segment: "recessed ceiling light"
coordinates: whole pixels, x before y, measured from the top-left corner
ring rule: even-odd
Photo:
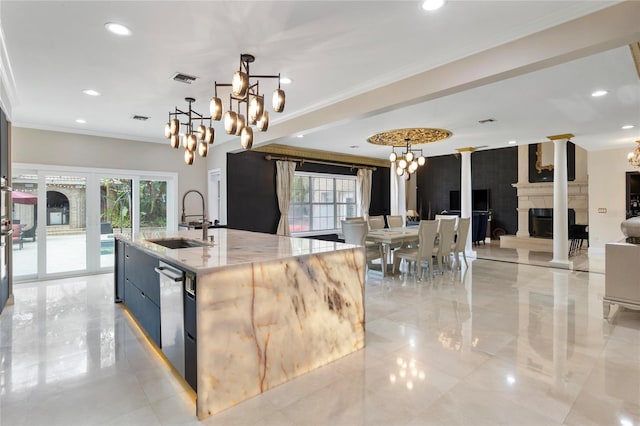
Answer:
[[[606,95],[608,92],[605,90],[596,90],[598,91],[594,91],[591,95],[593,97],[600,97]]]
[[[86,120],[82,119],[79,118],[79,119],[74,120],[77,122],[75,123],[84,124],[86,123]]]
[[[281,77],[280,79],[280,83],[283,84],[291,84],[292,80],[290,78],[286,77]]]
[[[131,34],[131,30],[125,26],[121,24],[109,22],[105,24],[105,28],[109,31],[115,34],[123,36],[126,36]]]
[[[508,144],[513,145],[514,145],[518,142],[514,140],[512,140],[508,142]]]
[[[86,89],[82,91],[85,94],[91,96],[99,96],[100,94],[100,93],[92,89]]]
[[[304,138],[304,135],[303,134],[299,134],[298,136],[297,134],[297,138]]]
[[[634,125],[624,125],[620,128],[626,130],[634,128]]]
[[[426,11],[432,11],[436,10],[440,8],[444,5],[445,1],[446,0],[425,0],[422,4],[422,9]]]

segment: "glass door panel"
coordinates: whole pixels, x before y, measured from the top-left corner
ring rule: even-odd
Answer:
[[[114,239],[113,235],[114,231],[121,233],[131,233],[132,227],[132,179],[114,178],[104,178],[100,180],[100,268],[111,267],[114,265]]]
[[[11,195],[12,201],[11,215],[13,232],[13,277],[23,278],[36,276],[38,271],[38,242],[36,238],[36,233],[38,225],[38,177],[37,173],[22,172],[15,169],[11,185],[14,190]]]
[[[139,228],[140,232],[158,230],[163,231],[167,231],[167,181],[163,180],[145,180],[141,179],[139,183],[139,196],[140,200],[139,219]]]
[[[86,197],[86,178],[81,176],[49,175],[45,177],[46,189],[46,218],[41,222],[46,223],[46,274],[87,270]]]

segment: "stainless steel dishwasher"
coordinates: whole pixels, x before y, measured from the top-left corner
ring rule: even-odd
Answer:
[[[160,304],[161,348],[164,354],[174,367],[184,378],[185,374],[185,353],[184,330],[183,287],[185,273],[180,270],[160,261],[159,266],[154,270],[160,275]]]

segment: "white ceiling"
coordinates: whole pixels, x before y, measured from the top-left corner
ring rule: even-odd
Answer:
[[[449,1],[441,10],[429,13],[422,11],[419,1],[100,1],[41,2],[0,0],[0,28],[5,51],[0,53],[0,73],[13,125],[165,143],[163,128],[170,110],[186,108],[185,96],[197,98],[194,109],[207,114],[214,81],[228,83],[238,66],[240,52],[257,56],[250,70],[256,74],[281,74],[295,80],[285,88],[287,101],[284,114],[271,114],[271,129],[257,140],[381,158],[388,156],[389,148],[366,144],[366,137],[380,131],[405,127],[440,127],[453,131],[452,139],[423,147],[427,155],[445,154],[466,146],[505,147],[510,139],[523,143],[537,142],[552,134],[573,133],[577,144],[591,150],[632,145],[640,136],[640,82],[627,44],[619,43],[611,49],[598,48],[596,55],[576,54],[577,59],[529,72],[523,68],[511,78],[499,77],[486,80],[494,82],[439,94],[413,87],[402,103],[392,96],[378,96],[372,108],[344,108],[344,101],[367,98],[376,89],[499,47],[591,13],[601,13],[618,2],[592,1]],[[128,25],[133,35],[121,38],[105,31],[104,24],[111,21]],[[169,79],[176,71],[197,76],[199,80],[188,86]],[[553,47],[532,39],[534,49],[510,54],[517,58]],[[228,137],[217,122],[217,144],[230,140],[239,145],[237,138]],[[592,98],[589,94],[600,87],[610,91],[606,97]],[[269,93],[276,87],[271,80],[261,80],[260,88]],[[103,95],[90,98],[81,91],[90,87]],[[315,111],[324,116],[322,120],[302,120]],[[151,117],[146,123],[130,119],[135,114]],[[634,130],[620,130],[622,124],[635,124]],[[494,124],[478,124],[485,118],[495,118]],[[466,71],[461,65],[455,72],[464,75]],[[76,124],[76,118],[86,119],[86,124]],[[501,64],[486,63],[487,69]]]

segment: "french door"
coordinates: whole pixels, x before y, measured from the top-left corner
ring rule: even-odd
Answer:
[[[18,242],[14,236],[13,261],[14,281],[51,278],[110,271],[114,264],[114,234],[154,230],[164,231],[177,229],[177,175],[173,173],[124,172],[117,170],[103,170],[14,164],[12,184],[14,189],[12,216],[14,227],[18,224],[20,233]]]

